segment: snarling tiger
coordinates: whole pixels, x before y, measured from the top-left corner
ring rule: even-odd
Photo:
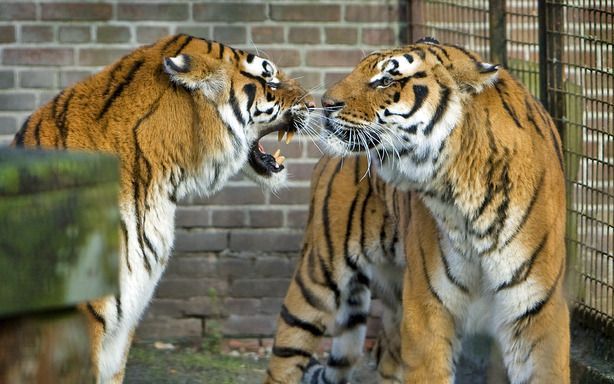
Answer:
[[[490,333],[498,342],[511,383],[569,383],[569,318],[563,283],[565,267],[565,192],[561,142],[556,127],[542,105],[503,68],[483,62],[478,55],[456,46],[442,44],[427,38],[411,46],[377,52],[364,58],[350,74],[325,92],[322,101],[326,116],[321,138],[330,154],[344,156],[359,154],[369,156],[373,171],[390,187],[409,191],[408,203],[388,212],[395,214],[406,263],[403,281],[401,341],[404,383],[452,383],[462,335],[478,331]],[[330,252],[335,248],[354,241],[348,235],[351,231],[326,234],[327,223],[343,223],[351,209],[330,209],[314,190],[311,227],[323,228],[315,235],[307,234],[302,258],[283,305],[266,383],[297,383],[305,371],[305,383],[345,383],[349,377],[338,367],[350,368],[355,358],[346,351],[332,350],[326,369],[310,362],[315,338],[331,327],[333,319],[347,319],[342,323],[335,321],[332,330],[355,328],[357,316],[344,317],[355,302],[356,283],[347,283],[351,273],[361,275],[362,287],[377,285],[367,247]],[[314,176],[320,186],[330,186],[328,197],[340,193],[333,186],[356,171],[342,166],[336,171]],[[342,192],[346,205],[361,197],[360,187]],[[385,199],[383,204],[388,206],[397,199]],[[389,380],[380,374],[380,383]],[[389,382],[400,382],[397,376]],[[379,243],[386,246],[385,237]]]
[[[136,50],[100,72],[63,91],[47,104],[32,114],[14,138],[13,145],[19,147],[90,150],[115,154],[120,160],[120,211],[123,242],[120,252],[120,294],[89,302],[82,306],[90,321],[93,361],[99,383],[118,383],[123,381],[125,362],[134,330],[168,262],[174,239],[174,217],[177,200],[189,193],[211,194],[219,190],[231,176],[242,171],[263,185],[275,188],[283,184],[286,175],[281,154],[267,154],[259,141],[263,136],[277,131],[290,137],[303,126],[314,103],[296,81],[288,79],[271,61],[218,43],[186,35],[165,37],[154,44]]]

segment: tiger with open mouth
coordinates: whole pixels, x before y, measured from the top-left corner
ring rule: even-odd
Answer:
[[[138,49],[94,75],[65,90],[30,116],[13,140],[14,147],[98,151],[116,155],[120,161],[120,209],[122,237],[119,294],[85,303],[80,307],[88,317],[92,339],[92,355],[98,383],[119,383],[123,380],[126,358],[134,331],[168,262],[174,239],[174,218],[177,200],[189,193],[211,194],[221,189],[230,177],[241,171],[265,187],[276,189],[283,185],[287,174],[281,153],[267,154],[259,140],[267,134],[277,132],[289,140],[306,125],[310,110],[315,107],[314,101],[296,81],[290,79],[270,60],[216,42],[185,35],[175,35]]]

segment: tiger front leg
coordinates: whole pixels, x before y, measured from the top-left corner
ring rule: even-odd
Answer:
[[[300,264],[290,285],[284,301],[280,315],[277,321],[277,328],[271,357],[264,382],[266,384],[298,384],[308,366],[315,361],[313,355],[318,347],[324,333],[333,316],[333,306],[330,299],[334,294],[328,287],[311,283],[309,275],[305,273],[305,268]],[[300,262],[304,262],[304,257]]]
[[[413,255],[418,258],[417,262],[411,262],[412,255],[408,255],[408,268],[405,273],[405,282],[403,290],[403,318],[401,330],[402,340],[402,357],[404,365],[404,383],[409,384],[419,383],[440,384],[452,384],[454,380],[454,358],[459,349],[460,342],[455,330],[455,322],[453,317],[443,304],[439,296],[430,283],[430,274],[426,265],[420,262],[421,255]]]
[[[397,308],[390,308],[384,305],[384,310],[382,318],[382,328],[372,352],[378,376],[378,384],[398,384],[402,383],[403,377],[401,350],[401,338],[400,331],[402,315],[401,304],[399,301]]]
[[[366,335],[366,325],[371,302],[371,292],[369,288],[370,279],[358,270],[348,271],[351,275],[347,283],[339,287],[340,293],[340,298],[334,325],[332,346],[329,357],[325,365],[314,362],[305,370],[302,382],[306,384],[339,384],[348,383],[354,367],[362,355],[363,348]]]

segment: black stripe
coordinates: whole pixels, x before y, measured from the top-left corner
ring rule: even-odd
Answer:
[[[37,147],[41,147],[40,131],[42,124],[43,119],[41,117],[36,125],[34,134],[35,136],[35,140]]]
[[[158,261],[159,259],[159,257],[156,250],[154,248],[147,234],[144,234],[144,238],[145,244],[149,250],[151,254],[153,254],[155,260]],[[146,189],[145,189],[146,191],[148,190]]]
[[[447,105],[449,101],[450,93],[450,89],[446,86],[440,83],[438,83],[441,88],[440,91],[440,98],[438,102],[436,110],[432,118],[429,123],[425,128],[423,132],[425,136],[429,135],[434,127],[439,121],[442,117],[444,113],[447,108]]]
[[[117,319],[118,323],[122,321],[121,320],[123,315],[121,300],[121,293],[117,295],[115,295],[116,309],[117,315]]]
[[[277,357],[284,358],[289,358],[301,356],[303,357],[310,358],[312,354],[307,351],[298,348],[284,347],[279,347],[274,345],[272,349],[272,353]]]
[[[311,334],[316,337],[320,337],[324,335],[324,330],[316,325],[301,319],[291,313],[290,312],[285,305],[282,305],[280,316],[283,320],[288,326],[293,327],[299,328]]]
[[[100,119],[104,116],[111,106],[115,99],[119,97],[125,88],[125,87],[129,85],[133,79],[136,73],[143,64],[145,62],[142,60],[135,61],[122,82],[117,86],[111,95],[105,101],[102,108],[98,114],[96,119]]]
[[[219,49],[219,58],[220,60],[223,59],[224,52],[226,47],[225,46],[224,44],[220,43],[218,43]]]
[[[354,196],[349,211],[349,215],[347,221],[344,246],[344,259],[346,263],[352,270],[356,271],[358,268],[357,262],[351,258],[349,250],[349,245],[352,229],[354,218],[355,211],[357,200],[357,196]]]
[[[238,101],[236,98],[234,90],[234,84],[231,83],[229,99],[228,103],[229,102],[232,108],[234,114],[236,118],[240,125],[244,126],[245,125],[245,121],[242,115],[240,106],[239,105]]]
[[[258,81],[263,88],[266,88],[266,82],[263,78],[256,76],[244,71],[240,71],[240,74],[253,80]]]
[[[26,133],[31,116],[29,116],[23,124],[19,131],[16,134],[14,139],[15,141],[15,146],[18,147],[23,147],[24,145],[25,133]]]
[[[544,136],[542,132],[534,118],[534,112],[532,104],[534,101],[531,99],[526,98],[528,99],[525,99],[525,106],[527,113],[527,120],[531,123],[535,130],[537,134],[543,138],[544,138]]]
[[[529,319],[538,315],[545,306],[550,300],[554,293],[557,287],[563,272],[565,263],[562,258],[561,266],[557,275],[552,285],[544,297],[537,302],[534,306],[526,310],[524,313],[513,320],[513,323],[517,324],[522,321],[525,321]],[[518,333],[521,330],[517,330]]]
[[[238,64],[240,61],[240,56],[236,49],[232,48],[231,47],[231,52],[232,52],[236,63]]]
[[[434,55],[441,64],[445,63],[444,62],[443,58],[430,46],[426,48],[430,53]]]
[[[340,291],[337,285],[332,276],[331,270],[330,270],[322,257],[319,257],[320,267],[324,276],[325,281],[324,282],[325,286],[332,291],[333,291],[335,300],[336,306],[339,307],[340,299]]]
[[[437,301],[445,308],[443,301],[433,287],[431,283],[429,274],[428,274],[426,262],[426,257],[422,246],[419,242],[418,246],[419,246],[420,255],[422,263],[423,271],[425,280],[427,284],[428,288],[430,292]]]
[[[467,294],[469,291],[467,287],[462,283],[452,274],[448,261],[446,257],[441,249],[441,245],[440,248],[440,256],[442,260],[444,266],[444,270],[446,275],[449,280],[463,292]]]
[[[324,199],[324,203],[322,209],[323,224],[323,228],[325,239],[326,246],[329,260],[332,264],[334,257],[334,252],[332,240],[332,232],[330,226],[330,220],[329,209],[330,200],[332,192],[332,186],[341,168],[342,163],[340,161],[332,174],[328,183]]]
[[[95,310],[90,302],[89,303],[88,301],[86,306],[88,310],[90,313],[98,323],[100,323],[103,329],[103,333],[107,332],[106,331],[106,322],[103,316],[101,315]]]
[[[464,48],[456,45],[448,45],[450,46],[457,49],[467,56],[470,60],[476,63],[480,62],[479,61],[477,57]]]
[[[205,40],[205,41],[207,45],[207,52],[206,52],[207,54],[211,52],[212,48],[212,44],[211,41],[207,40]]]
[[[495,84],[495,89],[499,97],[504,108],[508,114],[513,120],[518,128],[523,128],[520,122],[516,113],[515,112],[505,100],[504,95],[503,96],[504,91],[500,88],[504,84],[502,80],[499,81],[499,82]]]
[[[248,83],[243,87],[243,91],[246,95],[248,99],[247,101],[246,108],[249,114],[255,100],[256,90],[257,92],[256,87],[254,84]]]
[[[339,357],[335,357],[334,355],[330,355],[327,361],[327,366],[334,368],[341,369],[345,369],[351,367],[352,365],[351,361],[346,357],[345,356]]]
[[[544,178],[545,172],[542,173],[539,180],[537,185],[534,190],[530,202],[525,211],[521,220],[517,226],[513,233],[503,244],[500,249],[504,248],[513,241],[523,228],[534,207],[541,190],[544,184]]]
[[[182,44],[175,52],[173,56],[174,57],[175,57],[180,54],[185,47],[193,40],[193,37],[191,36],[187,36],[186,40]]]
[[[294,279],[298,286],[301,292],[301,294],[308,304],[314,308],[323,311],[327,311],[327,306],[321,301],[319,297],[306,286],[300,274],[301,273],[296,273]]]
[[[71,90],[65,101],[61,111],[58,118],[59,126],[58,124],[58,129],[60,133],[60,138],[63,147],[66,147],[66,142],[68,134],[68,126],[67,115],[69,107],[69,104],[74,95],[74,90]]]
[[[500,293],[500,291],[517,285],[523,282],[527,279],[530,274],[532,268],[537,257],[542,251],[547,241],[548,237],[548,233],[545,233],[541,241],[537,246],[529,258],[518,267],[510,280],[498,286],[495,291]]]
[[[347,330],[349,330],[361,325],[365,325],[367,321],[368,313],[358,313],[349,315],[344,324],[340,324]]]
[[[181,34],[178,34],[169,39],[160,49],[162,53],[171,45],[175,43],[177,40],[183,36],[185,35]]]
[[[129,272],[132,272],[131,265],[129,260],[128,239],[128,233],[125,221],[122,218],[120,221],[120,228],[121,228],[124,240],[124,244],[126,256],[126,264]]]
[[[553,129],[551,127],[550,132],[550,133],[554,146],[555,152],[559,161],[560,166],[562,171],[564,172],[564,168],[563,157],[562,152]]]
[[[102,94],[106,98],[109,94],[112,84],[115,79],[117,72],[123,68],[124,60],[121,60],[115,65],[109,73],[108,76],[105,86],[105,88]]]

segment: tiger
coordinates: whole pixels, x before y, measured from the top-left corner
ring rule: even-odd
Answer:
[[[443,44],[430,37],[407,46],[378,51],[364,58],[350,73],[323,94],[324,119],[320,139],[328,155],[344,157],[346,163],[357,155],[366,156],[370,168],[389,187],[408,193],[407,202],[395,214],[404,255],[400,326],[402,383],[453,383],[463,335],[490,333],[498,345],[510,383],[570,383],[569,356],[570,345],[569,312],[564,292],[565,258],[565,188],[562,143],[554,122],[540,102],[503,67],[483,61],[478,54],[459,46]],[[327,329],[323,321],[342,312],[335,300],[342,278],[330,265],[343,259],[330,261],[326,255],[305,262],[305,251],[301,263],[319,273],[301,286],[295,274],[284,303],[289,312],[279,317],[275,344],[266,383],[298,383],[302,378],[311,383],[347,383],[347,376],[335,376],[334,366],[347,365],[353,360],[339,355],[319,370],[318,376],[309,376],[311,344],[290,337],[288,329]],[[332,240],[322,234],[306,238],[305,249],[319,249],[328,243],[344,244],[350,238],[343,233]],[[313,226],[325,226],[315,213],[324,209],[323,200],[312,200]],[[323,174],[318,184],[333,186],[342,172]],[[343,199],[351,200],[361,195],[346,190]]]
[[[281,152],[267,153],[259,139],[275,131],[288,142],[306,125],[316,102],[295,80],[289,79],[271,60],[216,42],[184,34],[161,38],[151,45],[140,47],[99,72],[64,90],[28,118],[13,139],[12,147],[96,151],[113,154],[119,159],[120,174],[119,201],[121,246],[118,294],[86,302],[78,306],[87,318],[91,341],[92,366],[98,383],[122,383],[126,360],[135,329],[168,263],[174,240],[174,217],[178,200],[191,193],[209,196],[222,188],[229,178],[240,172],[266,187],[277,189],[284,185],[287,175]]]

